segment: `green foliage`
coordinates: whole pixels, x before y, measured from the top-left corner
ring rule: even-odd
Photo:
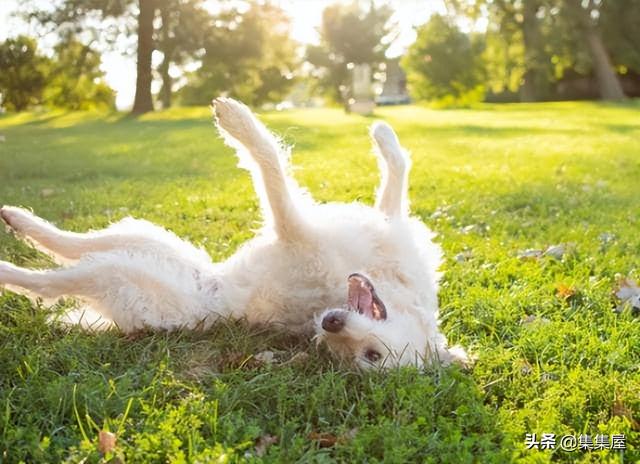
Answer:
[[[67,35],[86,34],[92,34],[94,38],[113,43],[123,34],[127,35],[132,33],[136,21],[131,21],[133,16],[131,9],[132,5],[136,5],[141,0],[58,0],[46,6],[43,2],[25,1],[21,12],[26,20],[34,20],[46,26],[53,26],[62,38]],[[104,21],[94,21],[99,18]]]
[[[162,87],[159,94],[164,109],[171,106],[174,84],[174,80],[170,73],[171,66],[179,67],[193,60],[199,50],[203,48],[210,30],[211,14],[204,9],[201,0],[166,0],[157,4],[159,5],[161,25],[156,28],[155,39],[156,49],[162,53],[163,59],[158,67],[158,71],[162,80]]]
[[[281,101],[292,87],[297,66],[296,44],[290,37],[290,21],[282,9],[270,3],[254,2],[244,13],[233,8],[223,11],[213,19],[205,39],[205,53],[202,59],[202,66],[188,76],[188,82],[179,92],[179,99],[184,105],[199,105],[210,100],[213,96],[225,93],[252,105]]]
[[[261,462],[426,462],[431,463],[634,462],[640,459],[638,422],[640,411],[640,337],[638,316],[627,310],[615,314],[611,293],[619,273],[639,280],[640,226],[639,101],[624,105],[583,103],[484,105],[477,109],[437,111],[415,107],[380,108],[377,115],[393,125],[412,156],[411,189],[412,211],[437,232],[446,257],[440,296],[444,332],[479,358],[470,372],[454,368],[360,373],[339,365],[313,342],[237,322],[223,322],[204,333],[141,334],[133,340],[116,332],[92,333],[47,324],[47,309],[7,291],[0,296],[0,452],[3,462],[99,462],[98,431],[107,428],[119,437],[113,454],[126,462]],[[216,137],[207,108],[180,108],[132,119],[86,112],[21,114],[0,116],[1,149],[0,194],[3,203],[24,205],[64,228],[76,231],[100,228],[127,215],[147,218],[204,247],[216,261],[229,256],[253,233],[259,220],[257,202],[248,174],[238,169],[235,154]],[[266,113],[260,117],[294,145],[295,177],[320,201],[360,201],[371,205],[379,176],[366,131],[371,119],[327,109]],[[626,433],[628,451],[561,452],[525,450],[525,433]],[[0,259],[33,268],[52,266],[46,257],[0,230]],[[519,251],[563,243],[569,248],[562,258],[519,259]],[[254,444],[267,434],[279,438],[258,458]],[[253,357],[264,350],[276,352],[277,364],[259,364]],[[312,433],[336,438],[335,446],[323,448]],[[561,283],[573,291],[558,295]],[[308,358],[291,360],[302,351]]]
[[[0,45],[0,90],[1,98],[0,103],[8,109],[20,111],[25,109],[29,106],[41,103],[43,90],[46,84],[49,60],[38,53],[36,40],[25,36],[19,36],[15,38],[10,38]]]
[[[609,58],[618,74],[624,74],[630,71],[640,73],[639,37],[636,25],[640,20],[640,4],[639,0],[581,2],[577,0],[447,0],[447,5],[459,16],[474,21],[482,18],[487,20],[485,60],[487,73],[486,83],[489,90],[495,94],[519,93],[521,98],[528,100],[541,100],[562,97],[557,84],[564,79],[570,81],[579,77],[595,78],[601,92],[606,87],[610,89],[617,77],[611,73],[609,80],[602,77],[610,71]],[[595,42],[601,42],[604,52],[594,52]]]
[[[483,44],[477,37],[472,37],[460,31],[448,18],[435,14],[426,24],[418,29],[417,38],[410,48],[402,63],[407,72],[408,83],[413,96],[420,100],[438,101],[449,104],[467,104],[474,101],[480,101],[483,97],[484,70],[481,56]]]
[[[521,38],[519,41],[520,34],[516,32],[513,37],[505,37],[498,31],[488,30],[486,34],[486,46],[482,57],[486,71],[486,83],[487,91],[494,94],[509,93],[517,94],[522,82],[525,70],[524,63],[524,49]]]
[[[99,53],[72,37],[68,38],[56,45],[46,88],[44,92],[44,98],[45,102],[55,107],[66,108],[74,110],[83,110],[96,108],[107,109],[115,109],[115,93],[102,79],[104,74],[100,69],[101,59]]]
[[[42,104],[53,107],[72,109],[115,109],[115,93],[102,79],[103,73],[100,69],[100,56],[98,52],[76,40],[73,36],[69,36],[54,47],[54,54],[51,59],[38,54],[35,39],[21,36],[14,39],[7,39],[0,49],[0,87],[0,91],[3,95],[3,105],[9,110],[22,111],[33,105]]]
[[[602,2],[599,12],[599,22],[605,44],[611,53],[613,62],[618,68],[619,72],[623,74],[630,70],[640,75],[640,34],[637,27],[640,22],[640,0],[625,0],[624,2],[618,1],[608,1]]]
[[[385,53],[390,43],[384,40],[391,32],[390,18],[393,12],[387,5],[376,6],[373,2],[366,4],[355,0],[348,4],[336,3],[327,7],[323,12],[321,28],[320,27],[321,42],[318,46],[311,45],[307,47],[306,60],[316,68],[312,73],[317,89],[330,97],[333,101],[344,103],[350,96],[352,81],[349,66],[355,64],[369,64],[374,71],[385,61]]]
[[[152,0],[61,0],[47,6],[44,2],[34,2],[31,11],[23,13],[27,18],[34,19],[48,27],[53,27],[63,37],[76,34],[92,36],[94,40],[99,40],[103,43],[115,44],[119,39],[133,35],[137,44],[136,69],[136,90],[132,110],[132,114],[141,114],[153,110],[151,87],[152,83],[152,54],[154,50],[153,38],[154,28],[154,19],[159,2]],[[100,97],[104,96],[102,91]]]

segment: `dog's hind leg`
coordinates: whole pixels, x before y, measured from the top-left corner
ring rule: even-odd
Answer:
[[[119,326],[126,333],[147,327],[161,329],[175,329],[181,327],[194,328],[213,313],[206,311],[216,300],[217,282],[200,279],[187,268],[163,265],[162,260],[149,260],[123,252],[93,254],[70,267],[47,270],[32,270],[18,267],[8,262],[0,261],[0,285],[19,292],[50,299],[66,296],[77,297],[84,302],[96,313]]]
[[[236,149],[241,160],[242,166],[250,170],[266,221],[273,221],[274,229],[280,238],[286,240],[299,239],[305,227],[304,221],[301,217],[297,203],[305,200],[304,195],[294,181],[286,173],[287,153],[276,139],[245,105],[228,98],[218,98],[213,102],[218,126],[227,144]],[[247,153],[251,159],[247,161]]]
[[[173,250],[178,252],[183,257],[191,257],[199,261],[206,262],[210,260],[205,252],[180,239],[168,231],[143,220],[127,218],[102,230],[85,233],[79,233],[60,230],[52,224],[22,208],[6,206],[0,208],[0,217],[15,233],[31,243],[38,249],[53,256],[56,262],[61,263],[75,262],[87,253],[104,252],[121,249],[138,250],[143,249],[160,248],[164,254]]]
[[[379,160],[379,164],[382,175],[382,180],[376,196],[375,207],[390,217],[408,215],[408,175],[410,168],[410,159],[408,153],[402,148],[396,135],[391,126],[383,122],[377,122],[372,125],[370,133],[375,145]]]
[[[38,296],[45,298],[57,298],[66,295],[75,295],[81,293],[86,293],[88,289],[85,288],[90,281],[85,273],[80,272],[76,269],[68,268],[45,271],[39,271],[22,268],[4,261],[0,261],[0,286],[18,287]]]

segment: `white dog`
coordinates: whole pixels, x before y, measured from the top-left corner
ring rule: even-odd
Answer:
[[[280,323],[293,332],[314,334],[336,353],[364,367],[428,364],[434,360],[467,362],[462,348],[449,348],[439,329],[437,291],[441,249],[431,241],[432,233],[417,219],[408,216],[407,180],[410,161],[390,126],[376,122],[370,131],[379,152],[382,180],[374,209],[360,204],[316,204],[287,174],[287,154],[272,135],[254,116],[247,107],[233,100],[221,98],[213,101],[218,127],[227,143],[234,148],[251,173],[266,222],[257,235],[223,263],[212,263],[207,254],[167,231],[146,221],[127,218],[103,230],[86,233],[64,232],[22,208],[2,207],[0,215],[9,227],[66,267],[49,270],[28,270],[0,260],[0,284],[45,298],[74,296],[88,304],[89,309],[126,332],[142,329],[206,328],[219,317],[246,318],[249,323]]]

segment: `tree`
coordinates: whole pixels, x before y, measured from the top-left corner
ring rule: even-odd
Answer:
[[[152,64],[151,57],[154,48],[153,44],[154,22],[157,0],[62,0],[53,10],[37,10],[27,15],[36,19],[41,23],[55,26],[59,33],[64,34],[65,29],[74,33],[84,32],[86,23],[82,21],[89,17],[95,18],[97,16],[104,20],[111,18],[125,19],[135,15],[137,26],[136,30],[137,38],[137,61],[136,90],[132,113],[139,114],[153,110],[153,105],[151,92],[152,74]]]
[[[170,74],[171,65],[179,65],[187,61],[195,52],[203,47],[203,37],[207,31],[206,26],[209,15],[202,7],[203,0],[63,0],[52,10],[39,10],[30,14],[42,23],[54,25],[61,33],[65,29],[70,29],[72,33],[86,32],[88,23],[85,19],[89,18],[114,19],[123,24],[124,33],[130,34],[133,29],[137,40],[136,59],[136,79],[135,94],[132,113],[141,114],[153,110],[153,98],[151,88],[153,77],[152,60],[153,50],[162,51],[163,59],[158,70],[163,83],[160,96],[164,108],[171,105],[173,81]],[[104,25],[95,26],[94,20],[91,27],[104,30]],[[129,22],[131,18],[135,18],[135,26]]]
[[[446,17],[439,15],[434,15],[426,24],[418,29],[416,41],[410,48],[402,63],[407,72],[408,81],[412,95],[416,98],[426,100],[451,99],[458,102],[471,98],[477,100],[482,98],[483,94],[482,84],[484,80],[482,60],[482,44],[477,41],[473,42],[470,36],[462,32]]]
[[[542,0],[522,0],[521,12],[520,16],[515,16],[517,22],[521,22],[522,37],[524,48],[524,70],[522,86],[520,91],[521,101],[530,102],[546,99],[549,95],[550,69],[550,57],[546,50],[540,20],[538,16],[542,7]]]
[[[17,111],[21,111],[34,104],[41,103],[42,95],[46,83],[47,69],[49,65],[49,60],[38,53],[36,40],[25,36],[19,36],[15,38],[8,38],[0,47],[0,91],[3,105],[9,109]]]
[[[154,110],[151,90],[151,86],[153,78],[152,73],[152,55],[154,48],[153,44],[154,22],[156,4],[156,0],[138,0],[137,31],[138,40],[136,64],[136,88],[133,106],[132,110],[132,114],[141,114]]]
[[[564,4],[567,12],[574,21],[578,29],[581,33],[583,40],[589,49],[596,78],[598,83],[598,87],[601,98],[607,100],[617,100],[624,99],[625,95],[619,80],[615,72],[608,52],[605,46],[599,31],[592,18],[598,18],[599,14],[598,5],[593,0],[589,0],[584,8],[582,0],[564,0]]]
[[[521,101],[531,101],[553,98],[557,89],[556,83],[569,73],[579,76],[594,75],[601,98],[610,99],[625,98],[614,65],[625,66],[616,62],[618,56],[627,63],[629,58],[633,61],[634,52],[628,50],[637,50],[636,41],[631,37],[637,37],[635,31],[640,20],[640,0],[629,0],[624,2],[589,0],[446,0],[457,13],[476,19],[484,15],[489,21],[487,32],[487,53],[490,87],[500,90],[500,84],[494,77],[499,76],[504,80],[502,89],[519,90]]]
[[[319,45],[307,47],[306,60],[315,67],[312,75],[319,89],[330,96],[334,101],[346,104],[350,94],[351,80],[350,68],[355,64],[369,64],[374,71],[385,59],[385,54],[390,44],[390,37],[393,28],[390,22],[392,11],[387,5],[377,6],[371,1],[366,8],[361,2],[353,1],[348,4],[333,4],[323,10],[322,23],[320,29],[321,40]]]
[[[623,2],[610,1],[602,2],[598,11],[598,26],[606,48],[610,53],[614,66],[621,68],[621,74],[631,69],[640,76],[640,33],[638,33],[638,24],[640,24],[640,0],[627,0]]]
[[[500,92],[504,91],[519,92],[520,101],[539,101],[549,97],[552,72],[550,53],[546,45],[540,15],[546,0],[445,0],[451,10],[459,14],[474,20],[484,17],[489,20],[486,35],[487,50],[485,55],[489,71],[489,86],[492,90]]]
[[[205,50],[201,67],[187,76],[188,82],[178,93],[183,104],[201,104],[216,95],[226,93],[252,105],[258,105],[282,100],[291,88],[298,61],[296,57],[296,44],[290,37],[290,21],[282,9],[272,4],[254,2],[247,11],[241,12],[234,8],[224,10],[212,19],[205,42]]]
[[[205,46],[205,37],[210,30],[209,25],[211,15],[201,6],[202,0],[166,0],[159,3],[161,24],[156,33],[155,46],[163,55],[163,59],[158,68],[162,83],[159,96],[163,108],[171,107],[174,80],[169,72],[172,65],[181,65],[193,58],[195,54]]]
[[[83,44],[74,37],[70,36],[54,47],[54,56],[51,62],[50,69],[44,94],[44,101],[53,106],[62,107],[77,110],[95,108],[104,108],[113,109],[115,105],[115,93],[102,79],[104,74],[100,69],[101,58],[99,54],[89,46]]]

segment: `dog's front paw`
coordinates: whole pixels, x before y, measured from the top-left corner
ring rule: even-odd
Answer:
[[[214,113],[218,127],[225,131],[237,140],[246,145],[254,138],[257,130],[256,122],[251,112],[247,106],[230,98],[216,98],[213,102]]]

